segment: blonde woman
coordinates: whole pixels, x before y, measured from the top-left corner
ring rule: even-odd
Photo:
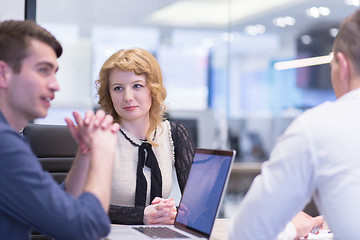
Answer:
[[[160,67],[154,56],[144,49],[137,48],[125,50],[120,50],[107,59],[101,69],[97,86],[100,107],[113,117],[115,122],[120,123],[120,130],[118,134],[118,144],[113,171],[112,192],[111,204],[109,214],[112,223],[127,224],[173,224],[176,213],[176,208],[173,199],[167,199],[172,189],[172,174],[175,167],[180,190],[183,192],[190,168],[194,151],[194,146],[186,127],[181,123],[169,121],[164,118],[166,92]]]

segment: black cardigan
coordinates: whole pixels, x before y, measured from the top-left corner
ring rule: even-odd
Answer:
[[[173,140],[175,152],[175,167],[180,190],[182,194],[186,183],[195,151],[195,147],[192,141],[186,126],[179,122],[170,121],[171,131],[171,135]],[[145,206],[126,207],[124,206],[110,205],[109,215],[110,219],[113,224],[143,224],[144,210]]]

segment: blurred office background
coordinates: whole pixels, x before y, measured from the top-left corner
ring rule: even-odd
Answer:
[[[75,109],[82,112],[97,106],[95,82],[102,64],[106,58],[116,51],[123,48],[140,47],[147,49],[156,56],[163,70],[168,94],[166,102],[171,118],[183,121],[188,125],[197,146],[201,147],[233,149],[237,149],[237,162],[248,163],[265,161],[279,136],[295,117],[305,110],[328,100],[335,100],[335,96],[331,88],[329,60],[333,41],[342,20],[359,8],[360,0],[157,0],[36,0],[36,19],[39,24],[45,27],[57,37],[63,45],[64,53],[59,60],[60,69],[58,73],[58,79],[62,89],[57,93],[48,117],[37,121],[37,123],[64,124],[64,116],[71,116],[71,111]],[[25,0],[1,0],[0,20],[11,19],[24,19]],[[324,64],[298,68],[286,65],[286,61],[321,56]]]

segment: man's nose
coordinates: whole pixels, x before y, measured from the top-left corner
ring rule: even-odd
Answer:
[[[60,86],[55,74],[50,78],[49,83],[49,88],[53,91],[55,92],[60,90]]]

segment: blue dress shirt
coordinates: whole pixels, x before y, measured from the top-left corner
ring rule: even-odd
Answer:
[[[63,239],[74,239],[78,240],[83,239],[99,239],[106,236],[110,230],[110,221],[100,202],[95,195],[86,191],[77,198],[66,192],[57,184],[49,173],[43,170],[37,158],[33,153],[28,143],[14,129],[10,127],[2,113],[0,111],[0,239],[30,239],[30,229],[35,230],[58,240]]]

